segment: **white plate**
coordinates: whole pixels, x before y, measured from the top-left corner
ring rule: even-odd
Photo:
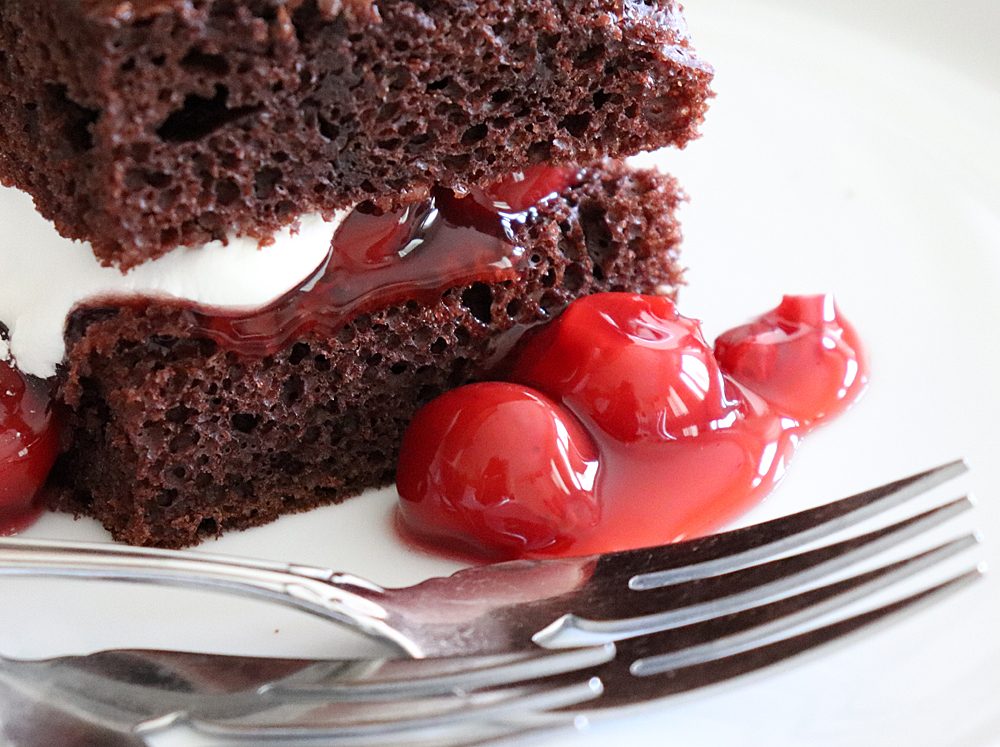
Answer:
[[[776,304],[782,293],[833,291],[866,340],[873,360],[871,389],[856,409],[805,441],[783,485],[747,522],[833,499],[963,455],[974,470],[957,488],[974,491],[982,501],[971,517],[942,532],[946,537],[975,524],[987,540],[963,565],[996,558],[1000,549],[1000,435],[1000,142],[1000,64],[993,48],[1000,12],[992,0],[940,4],[924,0],[884,2],[689,0],[688,17],[700,52],[717,66],[717,96],[700,140],[682,152],[657,157],[683,181],[692,201],[683,211],[689,284],[681,299],[681,311],[702,319],[710,336]],[[545,745],[663,744],[710,747],[741,745],[979,747],[1000,742],[1000,578],[991,577],[967,592],[851,645],[764,677],[658,708],[647,715],[596,725],[583,734],[559,734],[540,740]],[[131,645],[277,655],[333,655],[366,650],[321,623],[265,605],[205,594],[88,583],[47,583],[0,579],[0,653],[39,656]],[[411,552],[394,538],[390,524],[394,492],[385,491],[208,544],[207,550],[304,562],[349,570],[388,586],[454,570],[454,563]],[[104,532],[90,523],[46,515],[28,535],[101,539]]]

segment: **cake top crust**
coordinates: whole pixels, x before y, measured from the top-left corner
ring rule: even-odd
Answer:
[[[681,147],[696,136],[711,95],[712,70],[693,50],[676,0],[234,0],[3,0],[0,13],[0,181],[31,194],[39,211],[67,238],[89,241],[101,262],[126,270],[177,249],[244,236],[264,242],[308,212],[325,215],[368,200],[385,209],[422,199],[435,183],[462,193],[541,163],[584,165],[667,146]]]
[[[126,24],[167,14],[190,13],[192,9],[191,0],[68,0],[78,3],[82,15],[89,19],[103,21],[115,25]],[[315,0],[318,9],[322,16],[332,20],[342,13],[354,18],[373,17],[373,0]],[[258,6],[276,11],[279,7],[291,12],[299,8],[305,0],[238,0],[232,5],[249,7]]]

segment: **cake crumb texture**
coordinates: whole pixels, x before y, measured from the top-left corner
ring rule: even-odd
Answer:
[[[0,0],[0,179],[28,192],[64,236],[90,241],[102,262],[128,268],[182,245],[193,246],[234,233],[265,238],[307,211],[325,212],[368,199],[384,205],[420,199],[434,183],[461,191],[538,163],[587,163],[669,145],[682,145],[695,136],[710,97],[711,69],[693,53],[678,4],[670,0],[134,0]]]

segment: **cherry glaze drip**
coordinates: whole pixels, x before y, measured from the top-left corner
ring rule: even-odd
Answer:
[[[0,361],[0,536],[8,536],[24,529],[32,523],[41,511],[34,500],[58,454],[59,432],[40,381],[27,381],[7,363]]]
[[[420,541],[492,559],[583,555],[659,544],[713,531],[761,500],[782,476],[802,434],[855,402],[867,383],[867,367],[854,329],[838,315],[830,296],[786,297],[779,308],[720,337],[713,357],[697,322],[680,316],[667,298],[601,293],[575,302],[557,320],[534,336],[519,353],[507,377],[514,383],[490,382],[450,391],[418,413],[404,439],[397,481],[402,528]],[[528,398],[545,404],[528,409],[514,406]]]
[[[523,221],[531,209],[544,198],[569,186],[575,177],[573,171],[539,165],[522,174],[508,177],[487,190],[476,189],[463,198],[444,188],[434,188],[429,199],[392,212],[382,212],[373,207],[359,206],[347,217],[335,235],[327,261],[313,277],[265,308],[244,314],[218,310],[197,310],[195,335],[206,335],[227,349],[254,356],[274,354],[309,331],[333,338],[348,319],[359,313],[409,300],[431,303],[450,287],[480,282],[496,282],[515,277],[524,250],[513,242],[512,223]]]

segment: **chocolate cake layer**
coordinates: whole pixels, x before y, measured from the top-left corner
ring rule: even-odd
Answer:
[[[711,71],[692,51],[677,2],[670,0],[287,0],[0,0],[0,179],[32,194],[40,211],[66,236],[91,241],[100,260],[127,268],[181,245],[193,246],[234,232],[264,237],[305,211],[327,211],[363,200],[387,202],[417,198],[435,183],[460,190],[539,163],[585,162],[689,141],[705,111]]]
[[[584,173],[581,183],[542,203],[515,232],[526,252],[514,279],[451,288],[435,303],[405,302],[354,316],[331,338],[307,333],[274,355],[250,356],[190,335],[192,312],[187,306],[151,301],[83,310],[72,318],[67,334],[67,363],[56,396],[68,409],[67,447],[50,478],[51,508],[96,517],[122,542],[169,547],[190,545],[221,532],[266,523],[283,514],[331,503],[393,480],[397,453],[406,424],[418,408],[447,389],[488,376],[499,355],[530,327],[553,317],[574,298],[598,291],[673,292],[682,280],[676,256],[681,235],[673,213],[682,196],[673,178],[651,172],[633,172],[613,161]]]

